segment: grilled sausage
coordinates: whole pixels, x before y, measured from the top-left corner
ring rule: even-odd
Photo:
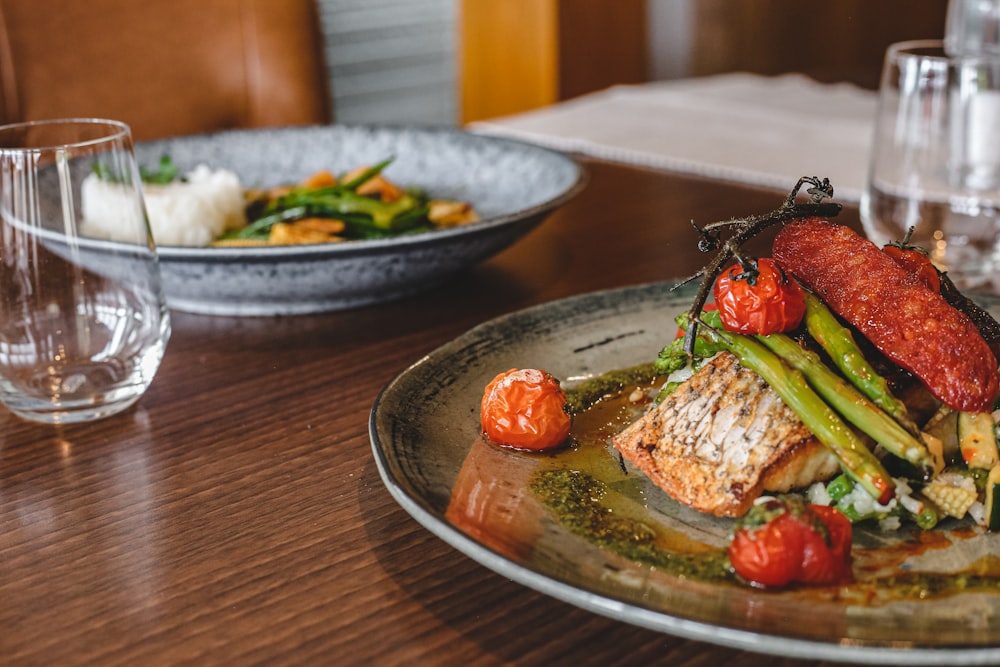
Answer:
[[[998,392],[998,368],[995,356],[972,321],[895,262],[877,246],[851,229],[820,218],[809,218],[788,223],[777,235],[773,244],[773,256],[780,264],[816,293],[837,313],[857,329],[891,360],[917,376],[938,399],[955,410],[977,412],[991,411]]]

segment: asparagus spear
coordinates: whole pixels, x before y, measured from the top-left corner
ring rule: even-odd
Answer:
[[[762,344],[751,337],[722,331],[718,312],[703,312],[702,324],[709,330],[706,335],[714,338],[739,358],[742,365],[758,373],[778,394],[786,405],[795,413],[817,438],[837,456],[846,473],[883,505],[894,496],[894,483],[880,462],[849,427],[837,415],[809,385],[802,373],[788,366]],[[686,318],[678,318],[682,327],[686,325]]]
[[[926,477],[932,472],[932,458],[926,446],[912,435],[853,386],[822,363],[817,354],[804,348],[796,341],[783,333],[755,337],[788,364],[802,373],[813,388],[825,401],[847,421],[873,439],[891,453],[919,467]]]
[[[825,304],[813,294],[805,290],[806,300],[806,310],[804,319],[808,333],[813,337],[828,354],[839,369],[868,399],[891,416],[912,434],[919,437],[919,430],[909,417],[905,404],[893,395],[885,379],[872,368],[857,345],[850,330],[841,324]]]

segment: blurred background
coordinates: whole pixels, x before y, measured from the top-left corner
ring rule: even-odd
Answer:
[[[943,36],[947,0],[475,0],[191,0],[87,0],[0,0],[0,122],[83,115],[113,117],[131,123],[138,139],[229,128],[325,122],[457,125],[541,107],[617,84],[667,80],[741,70],[769,75],[798,70],[822,81],[847,81],[875,89],[886,45],[897,40]]]
[[[898,40],[943,37],[947,0],[594,0],[319,0],[335,113],[339,122],[412,122],[424,124],[455,124],[519,112],[622,83],[662,80],[739,70],[765,74],[799,71],[825,82],[849,81],[870,89],[876,88],[886,45]]]

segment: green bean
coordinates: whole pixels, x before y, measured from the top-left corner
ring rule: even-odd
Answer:
[[[266,238],[271,227],[276,223],[295,220],[306,216],[307,212],[306,207],[297,207],[293,208],[288,208],[273,214],[264,216],[256,220],[250,224],[239,229],[228,232],[220,237],[220,240],[233,239],[247,239],[259,237]]]

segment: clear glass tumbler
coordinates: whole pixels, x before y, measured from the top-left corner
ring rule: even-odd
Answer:
[[[1000,289],[997,271],[1000,266],[1000,98],[1000,56],[984,54],[948,55],[939,39],[896,43],[888,49],[884,65],[867,186],[861,201],[861,217],[867,235],[878,244],[902,240],[911,226],[915,230],[909,243],[923,247],[938,268],[947,272],[959,288]]]
[[[26,419],[49,423],[81,422],[115,414],[133,405],[147,389],[160,365],[170,333],[170,320],[160,280],[159,266],[145,211],[130,130],[123,122],[95,119],[66,119],[0,126],[0,400],[10,411]],[[114,242],[88,236],[85,210],[113,217],[120,233]],[[85,202],[87,184],[95,178],[115,183],[119,196],[105,202]]]
[[[987,54],[1000,55],[1000,0],[949,0],[947,9],[944,47],[949,55]]]

